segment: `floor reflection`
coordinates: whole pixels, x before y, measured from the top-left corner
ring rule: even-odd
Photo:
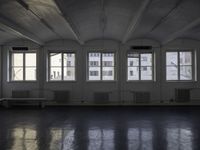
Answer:
[[[60,149],[62,150],[73,149],[74,139],[74,130],[64,129],[53,129],[49,132],[51,132],[51,136],[50,147],[51,150],[60,150]]]
[[[2,122],[0,125],[0,150],[158,150],[200,150],[200,130],[199,126],[200,120],[198,116],[200,110],[188,110],[187,114],[183,109],[169,110],[166,108],[163,110],[152,109],[148,110],[137,110],[120,108],[110,109],[81,108],[81,109],[74,107],[75,108],[62,109],[56,110],[52,108],[48,108],[44,110],[0,110],[0,118]]]
[[[16,128],[12,130],[11,133],[10,137],[12,144],[10,148],[10,150],[37,150],[38,148],[37,142],[38,142],[36,138],[37,134],[36,136],[36,130],[28,128]]]
[[[88,150],[113,150],[114,148],[114,131],[111,129],[102,129],[99,128],[95,129],[89,129],[88,134],[89,143]]]
[[[142,150],[146,149],[151,150],[153,149],[152,144],[152,129],[144,128],[130,128],[128,131],[128,149],[131,150]]]
[[[168,128],[166,129],[167,135],[167,139],[168,143],[167,148],[169,150],[192,150],[192,139],[193,137],[191,129],[187,128]]]

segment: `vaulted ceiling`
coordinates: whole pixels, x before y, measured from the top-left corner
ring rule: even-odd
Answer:
[[[155,40],[163,44],[165,44],[177,38],[188,38],[198,40],[200,40],[200,0],[0,0],[0,44],[3,44],[12,40],[19,39],[28,39],[42,45],[46,42],[53,40],[66,39],[75,40],[82,44],[90,40],[99,39],[111,39],[126,43],[128,40],[142,38],[147,38]]]

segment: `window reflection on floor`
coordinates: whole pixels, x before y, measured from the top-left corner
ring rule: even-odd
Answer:
[[[128,149],[131,150],[146,150],[146,149],[150,150],[154,149],[152,147],[152,129],[150,128],[129,128],[128,131]]]
[[[67,129],[53,129],[49,132],[51,132],[51,139],[50,146],[50,150],[73,150],[74,134],[74,130],[72,129],[73,130]]]
[[[88,133],[89,143],[88,150],[113,150],[114,148],[114,133],[112,129],[102,129],[99,128],[95,129],[89,129]]]
[[[168,145],[167,146],[167,150],[192,150],[192,136],[193,138],[192,132],[190,128],[168,128],[166,129],[167,133],[167,141]]]
[[[37,140],[36,138],[37,134],[36,136],[36,131],[34,129],[24,128],[16,128],[11,132],[12,140],[13,138],[13,143],[11,149],[9,150],[37,150],[38,148]]]

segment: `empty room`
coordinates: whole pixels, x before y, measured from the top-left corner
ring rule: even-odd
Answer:
[[[0,0],[0,150],[200,150],[200,37],[200,0],[194,0]]]

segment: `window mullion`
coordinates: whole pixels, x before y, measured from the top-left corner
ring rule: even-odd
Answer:
[[[101,82],[103,80],[103,76],[102,72],[103,68],[102,63],[103,65],[102,61],[103,53],[100,53],[100,57],[101,55],[100,60],[100,66],[101,64],[100,69],[101,73],[100,78]]]
[[[192,80],[195,81],[196,79],[196,67],[195,60],[196,62],[195,56],[195,52],[193,51],[190,53],[192,54],[191,58],[192,60],[191,61],[192,75]]]
[[[61,80],[64,80],[64,53],[62,51],[61,56]]]
[[[128,76],[129,78],[129,66],[128,62],[129,58],[128,54],[126,54],[126,65],[127,63],[126,72],[126,78],[127,82],[129,80]]]
[[[141,53],[139,53],[139,69],[138,67],[139,71],[139,80],[141,80]]]
[[[10,62],[9,67],[9,73],[10,81],[14,80],[13,79],[13,53],[10,53],[9,58],[10,58],[9,61],[10,59],[9,64]]]
[[[50,74],[51,70],[50,72],[51,67],[50,60],[51,62],[50,58],[51,60],[50,56],[50,52],[48,52],[48,59],[47,57],[48,61],[47,59],[48,63],[48,81],[52,80],[50,78],[51,75]]]
[[[152,60],[151,61],[151,67],[150,65],[152,74],[151,80],[154,81],[155,81],[155,71],[154,73],[155,69],[154,71],[155,64],[154,59],[155,56],[153,55],[155,55],[152,51],[151,56]]]
[[[178,51],[178,80],[180,80],[180,51]]]
[[[116,67],[117,57],[118,57],[116,53],[113,53],[113,58],[114,56],[113,60],[114,60],[113,66],[114,64],[113,68],[114,70],[113,74],[114,78],[112,79],[117,80],[117,76]]]
[[[23,55],[23,79],[25,82],[25,77],[26,73],[25,72],[26,68],[24,67],[26,67],[25,64],[26,60],[26,56],[24,52]]]
[[[86,67],[87,71],[87,80],[89,80],[89,79],[90,74],[89,76],[90,71],[89,73],[90,68],[89,61],[89,53],[87,53],[87,69]]]

